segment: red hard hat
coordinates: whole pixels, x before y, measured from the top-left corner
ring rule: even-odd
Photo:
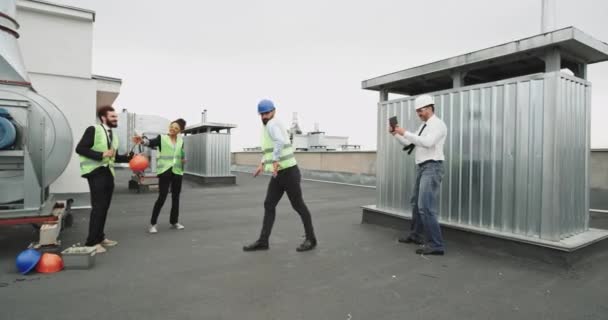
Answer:
[[[149,163],[147,157],[141,154],[137,154],[131,159],[129,163],[129,167],[134,171],[139,172],[143,171],[148,167]]]
[[[42,273],[53,273],[58,272],[62,270],[64,266],[62,258],[59,255],[50,253],[44,253],[40,259],[36,267],[36,271]]]

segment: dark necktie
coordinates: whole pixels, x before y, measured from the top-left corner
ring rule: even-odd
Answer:
[[[410,144],[406,146],[404,146],[403,151],[408,151],[408,155],[411,154],[411,153],[415,147],[415,145],[414,144]],[[418,134],[418,136],[420,136],[426,127],[428,125],[425,123],[421,129]]]
[[[108,148],[111,148],[112,147],[112,143],[113,139],[112,131],[110,128],[108,131],[107,129],[108,137]]]

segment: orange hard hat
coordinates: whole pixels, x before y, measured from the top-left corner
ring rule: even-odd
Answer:
[[[134,171],[139,172],[143,171],[148,167],[149,163],[147,157],[141,154],[136,154],[129,162],[129,167]]]
[[[62,270],[64,266],[62,258],[59,255],[50,253],[44,253],[40,259],[36,267],[36,271],[42,273],[53,273],[58,272]]]

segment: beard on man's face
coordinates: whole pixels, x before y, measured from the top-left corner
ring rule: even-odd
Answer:
[[[117,121],[108,121],[107,123],[108,127],[113,128],[117,128]]]
[[[261,119],[264,125],[266,125],[270,119],[263,118]]]

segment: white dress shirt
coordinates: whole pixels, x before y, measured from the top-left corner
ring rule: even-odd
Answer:
[[[441,161],[445,160],[443,149],[447,133],[447,127],[443,121],[435,115],[434,115],[421,125],[415,133],[409,132],[406,131],[403,136],[395,133],[395,137],[402,145],[406,146],[413,143],[416,147],[414,150],[415,152],[415,163],[419,164],[429,160]],[[418,135],[420,131],[426,123],[426,127],[420,136]]]
[[[291,143],[289,137],[288,133],[284,126],[279,121],[272,117],[266,124],[266,129],[274,143],[273,157],[273,161],[277,161],[280,159],[282,150],[285,145],[289,145]],[[262,157],[262,163],[264,160]]]

